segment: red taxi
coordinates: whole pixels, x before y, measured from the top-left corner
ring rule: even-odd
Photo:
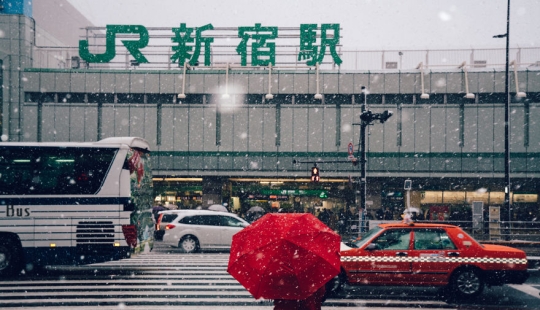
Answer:
[[[504,246],[481,244],[457,226],[450,225],[413,223],[409,224],[399,223],[395,224],[381,224],[371,230],[360,239],[341,246],[341,258],[342,272],[333,282],[329,283],[329,288],[336,290],[345,282],[350,285],[431,286],[447,287],[453,296],[463,299],[471,298],[481,294],[485,285],[502,285],[507,283],[518,284],[524,283],[528,277],[526,254],[520,250]]]

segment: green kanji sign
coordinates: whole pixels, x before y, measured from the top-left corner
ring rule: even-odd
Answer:
[[[342,62],[342,61],[336,51],[336,47],[339,43],[340,34],[340,29],[339,24],[321,24],[321,37],[319,46],[315,45],[317,37],[317,32],[318,28],[317,24],[302,24],[300,27],[300,52],[298,55],[298,61],[309,59],[306,64],[313,67],[317,63],[321,64],[326,52],[326,47],[328,46],[334,62],[339,66]],[[330,33],[334,34],[330,37]]]
[[[212,30],[215,28],[210,24],[197,28],[195,32],[195,37],[192,37],[193,28],[188,28],[185,23],[181,23],[179,28],[171,28],[176,37],[171,38],[171,42],[178,44],[171,49],[175,52],[171,57],[171,61],[182,64],[188,59],[190,65],[198,65],[198,59],[200,55],[202,45],[204,45],[204,65],[209,67],[211,63],[210,56],[210,45],[214,40],[214,38],[208,37],[202,37],[202,32],[208,30]]]
[[[241,66],[247,66],[247,43],[250,38],[254,41],[251,46],[251,66],[267,66],[270,64],[275,65],[275,42],[267,42],[267,40],[272,40],[277,38],[278,34],[278,27],[261,27],[261,24],[255,24],[255,27],[238,27],[238,37],[242,39],[236,50],[239,55],[241,55]]]
[[[252,26],[239,26],[235,35],[228,36],[223,34],[224,29],[215,29],[211,23],[200,27],[189,27],[184,23],[180,23],[179,27],[172,28],[170,39],[172,43],[170,61],[180,66],[187,62],[191,65],[198,65],[202,50],[204,48],[204,66],[211,66],[212,45],[216,38],[225,38],[229,41],[235,38],[240,40],[236,47],[236,52],[241,58],[240,62],[242,66],[248,66],[248,55],[252,54],[250,61],[251,66],[261,66],[276,65],[276,49],[280,48],[275,44],[278,37],[278,26],[261,26],[260,22]],[[306,65],[311,66],[322,63],[326,55],[327,49],[335,64],[340,65],[342,61],[336,49],[340,41],[340,24],[321,24],[320,28],[317,24],[300,24],[298,36],[285,34],[283,39],[299,38],[300,51],[296,54],[299,61],[306,60]],[[138,64],[149,63],[148,59],[143,54],[142,49],[148,46],[150,37],[147,28],[141,25],[106,25],[105,52],[100,54],[94,54],[89,51],[90,43],[86,40],[79,40],[79,56],[88,63],[106,63],[112,61],[116,55],[116,44],[117,35],[139,35],[138,40],[132,39],[122,39],[122,43]],[[221,31],[217,33],[212,31]]]

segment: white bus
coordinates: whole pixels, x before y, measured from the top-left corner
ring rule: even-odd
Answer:
[[[149,156],[149,145],[144,139],[132,137],[114,137],[95,142],[34,143],[16,142],[0,143],[0,277],[13,276],[37,266],[60,264],[81,264],[129,257],[132,253],[151,250],[153,246],[152,187],[152,177]]]

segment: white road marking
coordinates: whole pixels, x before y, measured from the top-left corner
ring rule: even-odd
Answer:
[[[518,284],[509,284],[508,286],[512,288],[522,292],[529,295],[533,296],[540,299],[540,290],[537,289],[530,285],[524,284],[516,285]]]

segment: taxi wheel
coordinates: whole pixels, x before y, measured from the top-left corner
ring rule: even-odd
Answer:
[[[199,248],[199,244],[197,238],[194,237],[190,235],[186,236],[185,236],[180,240],[179,244],[179,248],[183,250],[186,253],[193,253],[197,252]]]
[[[484,288],[484,282],[482,278],[481,273],[476,269],[472,268],[458,269],[453,275],[450,284],[451,292],[455,294],[459,299],[470,299],[475,297],[481,294]]]
[[[327,283],[325,288],[326,292],[325,297],[331,297],[337,295],[341,290],[343,286],[343,285],[346,281],[346,276],[343,270],[341,272],[329,281]]]

